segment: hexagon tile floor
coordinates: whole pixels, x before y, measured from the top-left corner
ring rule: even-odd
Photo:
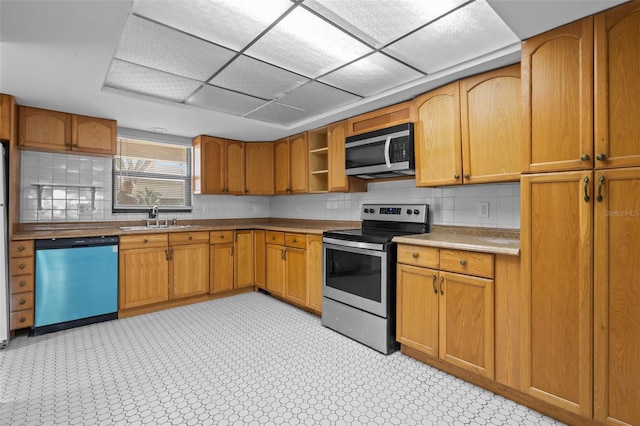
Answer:
[[[318,317],[260,293],[249,293],[236,296],[34,337],[19,336],[0,352],[0,425],[223,425],[227,424],[248,425],[300,424],[309,425],[540,425],[561,424],[536,412],[396,352],[385,356],[322,326]]]

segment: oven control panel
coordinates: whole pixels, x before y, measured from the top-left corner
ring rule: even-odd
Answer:
[[[419,223],[427,223],[429,204],[363,204],[361,211],[361,220],[368,220],[400,222]]]

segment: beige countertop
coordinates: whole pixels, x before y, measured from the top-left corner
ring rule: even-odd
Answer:
[[[470,251],[518,256],[520,253],[520,243],[518,230],[441,226],[434,226],[431,233],[396,237],[392,240],[397,243],[442,248],[465,250]]]
[[[133,231],[120,229],[120,227],[144,225],[143,221],[129,222],[81,222],[73,223],[69,222],[61,223],[24,223],[20,224],[17,231],[12,236],[13,240],[47,239],[54,238],[84,237],[110,235],[130,235],[154,233],[208,231],[246,229],[259,229],[320,235],[327,230],[359,228],[362,224],[358,221],[329,221],[294,219],[260,218],[256,219],[222,219],[179,221],[179,225],[189,225],[189,227],[146,229]]]

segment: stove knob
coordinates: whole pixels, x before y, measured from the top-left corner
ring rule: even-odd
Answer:
[[[421,212],[417,209],[416,209],[412,212],[416,215],[417,215]]]
[[[365,208],[364,211],[364,213],[369,213],[369,209],[367,208]]]
[[[412,214],[412,210],[411,209],[407,209],[406,214],[411,215]]]

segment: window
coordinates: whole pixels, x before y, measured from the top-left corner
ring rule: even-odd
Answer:
[[[183,212],[191,212],[191,147],[182,145],[119,137],[117,141],[117,154],[113,160],[113,213],[124,212],[146,211],[156,204],[163,211]]]

